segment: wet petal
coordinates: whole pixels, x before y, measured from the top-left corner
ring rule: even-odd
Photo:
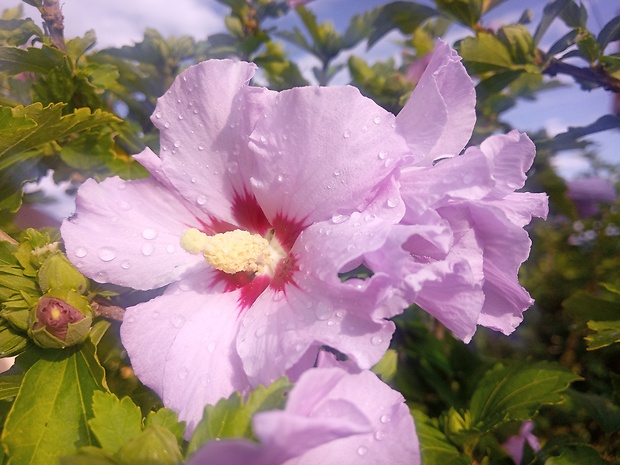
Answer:
[[[177,280],[189,270],[199,270],[206,266],[202,258],[188,254],[180,247],[180,237],[188,227],[200,227],[201,223],[180,198],[171,193],[161,184],[151,178],[127,182],[113,176],[98,184],[93,180],[87,180],[79,189],[76,201],[77,213],[63,223],[61,230],[69,259],[86,275],[98,282],[104,283],[108,282],[143,290],[156,288]]]

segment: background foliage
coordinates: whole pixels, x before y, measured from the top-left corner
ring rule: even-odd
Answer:
[[[24,191],[24,186],[52,172],[54,182],[70,181],[70,192],[88,177],[136,179],[148,173],[130,156],[148,146],[158,152],[158,135],[149,120],[157,99],[185,67],[208,58],[233,57],[256,62],[264,70],[258,82],[276,90],[308,85],[310,79],[325,86],[345,67],[353,84],[387,110],[398,113],[416,84],[414,69],[432,49],[434,41],[456,24],[469,29],[468,36],[454,44],[477,83],[477,124],[471,145],[496,132],[512,129],[502,115],[523,99],[544,99],[544,90],[561,85],[554,77],[567,74],[585,91],[600,87],[612,94],[620,92],[620,54],[613,52],[620,37],[620,17],[612,18],[597,35],[586,28],[588,10],[576,0],[549,1],[539,19],[525,11],[518,23],[489,29],[484,16],[503,0],[436,0],[434,8],[411,1],[394,1],[352,18],[347,30],[339,31],[330,22],[319,23],[311,9],[274,0],[218,0],[230,9],[224,20],[227,31],[203,38],[163,36],[154,29],[146,29],[142,42],[119,48],[97,49],[95,32],[65,40],[56,1],[26,0],[2,12],[0,26],[0,356],[18,356],[12,369],[0,376],[1,460],[8,464],[177,464],[211,438],[253,437],[250,420],[254,412],[282,407],[290,383],[283,379],[243,399],[237,394],[205,409],[204,418],[189,441],[183,440],[184,424],[133,376],[117,335],[123,308],[147,297],[143,293],[89,282],[64,257],[57,227],[31,230],[32,206],[46,202],[45,191]],[[514,464],[501,444],[518,433],[524,421],[532,420],[541,448],[535,451],[526,440],[521,464],[555,465],[616,463],[620,448],[620,215],[618,198],[578,198],[552,168],[553,157],[566,148],[582,151],[591,160],[588,176],[613,184],[618,181],[617,167],[600,162],[587,135],[620,127],[618,115],[592,115],[591,123],[551,137],[543,130],[530,134],[539,149],[535,165],[529,174],[528,190],[548,192],[552,209],[549,220],[531,225],[532,257],[521,270],[522,282],[537,301],[515,334],[508,338],[480,328],[471,345],[464,345],[422,311],[412,308],[399,317],[392,348],[374,370],[406,397],[416,421],[424,464]],[[84,342],[61,350],[40,347],[32,342],[30,314],[43,296],[69,295],[95,317]],[[364,41],[369,49],[393,30],[402,32],[402,63],[390,59],[369,64],[363,56],[351,55],[346,62],[337,59]],[[310,77],[287,54],[287,42],[319,60]],[[554,21],[561,21],[571,30],[543,50],[540,43]],[[303,28],[280,30],[276,19],[287,14],[299,15]],[[587,217],[578,209],[580,200],[592,203]]]

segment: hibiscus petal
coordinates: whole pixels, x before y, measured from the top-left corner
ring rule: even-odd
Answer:
[[[269,100],[272,92],[259,88],[246,89],[256,69],[254,64],[229,60],[210,60],[188,68],[176,79],[170,89],[159,100],[152,120],[160,131],[162,166],[163,171],[170,181],[187,200],[214,218],[236,224],[232,207],[236,195],[243,195],[254,165],[252,157],[247,147],[247,137],[260,113]]]
[[[87,180],[79,189],[76,201],[77,213],[63,223],[61,230],[69,259],[87,276],[101,283],[109,282],[142,290],[157,288],[178,279],[191,269],[199,269],[207,267],[203,258],[189,254],[180,247],[180,238],[187,227],[200,227],[200,221],[186,207],[182,201],[154,179],[150,178],[126,182],[114,176],[98,184],[93,180]]]
[[[162,398],[164,405],[178,412],[180,420],[187,421],[187,435],[191,433],[202,416],[204,405],[216,403],[220,398],[227,397],[235,390],[243,392],[248,391],[249,385],[234,345],[238,329],[238,309],[239,291],[219,294],[208,294],[205,275],[191,281],[185,280],[168,288],[165,294],[152,300],[127,309],[121,329],[121,337],[135,372],[142,382],[153,389]]]
[[[360,94],[356,88],[348,87],[298,88],[282,92],[277,96],[267,117],[260,120],[251,136],[250,145],[261,159],[253,176],[253,189],[260,205],[270,221],[279,214],[307,224],[329,219],[336,215],[361,209],[373,197],[375,188],[391,171],[408,150],[406,144],[393,130],[394,116]]]
[[[433,160],[441,156],[449,156],[458,155],[470,138],[475,122],[475,95],[474,84],[461,63],[461,57],[444,42],[439,39],[427,68],[407,103],[396,118],[397,129],[407,141],[415,157],[416,165],[431,165]]]

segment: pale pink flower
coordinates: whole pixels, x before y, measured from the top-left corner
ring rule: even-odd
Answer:
[[[520,465],[522,461],[525,444],[527,442],[530,447],[534,452],[538,452],[541,447],[538,439],[532,432],[535,426],[534,421],[524,421],[522,424],[518,435],[509,437],[503,445],[503,447],[516,465]]]
[[[428,65],[410,99],[396,119],[397,129],[409,143],[410,155],[401,170],[401,191],[407,210],[401,224],[394,229],[387,246],[366,258],[372,270],[393,273],[398,295],[404,304],[416,303],[437,318],[464,341],[470,341],[478,324],[509,334],[522,321],[522,314],[533,302],[528,293],[518,284],[518,269],[529,253],[531,244],[527,233],[523,228],[534,216],[547,217],[547,198],[545,194],[519,193],[514,191],[522,188],[535,154],[535,147],[526,135],[514,131],[506,135],[491,136],[478,147],[471,147],[459,155],[471,136],[475,120],[475,98],[474,85],[460,62],[460,57],[443,42],[439,41]]]
[[[256,413],[253,419],[253,431],[259,442],[242,439],[225,439],[209,442],[190,458],[188,465],[210,464],[215,465],[337,465],[379,464],[408,465],[420,465],[419,445],[413,420],[402,396],[380,381],[371,371],[360,371],[349,373],[341,368],[314,368],[304,373],[289,394],[285,409]]]
[[[394,166],[408,148],[394,130],[396,118],[351,87],[300,88],[278,93],[247,85],[255,70],[254,64],[213,60],[191,67],[176,79],[170,90],[160,99],[152,119],[161,132],[161,159],[148,149],[136,157],[153,174],[150,178],[132,181],[111,178],[99,183],[89,179],[78,191],[76,214],[61,226],[69,259],[84,273],[96,281],[147,290],[167,286],[161,296],[127,309],[121,329],[122,341],[138,378],[161,396],[165,405],[176,410],[192,431],[205,406],[236,391],[247,392],[251,386],[268,383],[285,374],[293,375],[313,365],[320,345],[336,348],[364,369],[379,361],[389,343],[394,327],[376,307],[383,300],[388,276],[378,273],[370,279],[341,281],[337,274],[357,266],[365,253],[381,248],[392,225],[399,222],[404,212],[395,176]]]

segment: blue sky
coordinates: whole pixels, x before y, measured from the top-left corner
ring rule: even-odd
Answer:
[[[214,0],[175,0],[173,7],[171,0],[62,0],[67,38],[79,35],[90,29],[94,29],[99,39],[98,47],[117,46],[140,41],[146,27],[156,28],[165,35],[178,35],[187,34],[200,38],[224,30],[222,18],[226,11],[225,7]],[[543,126],[553,133],[563,132],[568,126],[579,126],[591,123],[599,116],[611,110],[611,95],[601,90],[586,92],[580,91],[570,78],[565,78],[566,87],[546,92],[536,102],[520,102],[516,108],[505,114],[505,119],[522,131],[535,130]],[[352,15],[385,3],[385,0],[316,0],[309,5],[321,20],[332,20],[339,30],[343,31]],[[529,27],[533,30],[541,17],[546,0],[508,0],[486,16],[487,25],[491,27],[517,21],[526,7],[532,10],[534,19]],[[616,0],[582,0],[590,13],[588,27],[595,33],[620,10],[620,2]],[[370,61],[399,55],[398,34],[391,34],[385,38],[368,53],[362,45],[355,49],[353,53],[362,54]],[[620,162],[620,131],[607,131],[591,138],[600,144],[599,151],[605,159],[616,163]],[[586,166],[585,161],[575,154],[566,152],[557,158],[557,167],[565,177],[576,177]],[[568,31],[561,22],[556,21],[544,37],[540,46],[544,49]],[[292,12],[275,23],[280,29],[290,29],[300,21]],[[468,30],[452,27],[444,38],[450,43],[468,34]],[[309,70],[314,63],[311,58],[302,58],[294,47],[289,46],[290,53],[299,57],[301,65]],[[17,4],[16,0],[0,0],[0,4],[10,6]],[[26,14],[35,15],[35,10],[26,6]],[[346,84],[347,78],[345,73],[337,80]],[[432,4],[431,0],[417,0],[421,3]]]

